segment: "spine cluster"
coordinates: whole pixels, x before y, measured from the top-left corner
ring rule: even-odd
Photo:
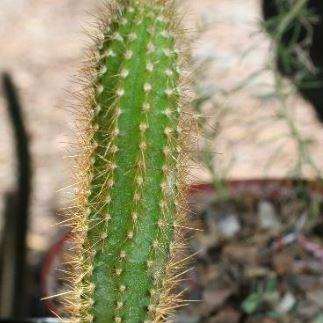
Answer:
[[[79,205],[75,220],[74,233],[79,246],[73,265],[72,285],[73,289],[67,300],[71,322],[119,323],[124,322],[163,322],[177,305],[174,301],[173,288],[177,279],[174,273],[181,262],[175,254],[183,210],[183,167],[181,102],[182,98],[180,55],[176,47],[177,38],[172,6],[167,1],[142,0],[111,5],[108,18],[103,18],[102,31],[104,36],[94,51],[95,62],[94,75],[91,86],[92,95],[89,106],[90,129],[88,133],[87,157],[82,170],[82,188],[78,194]]]

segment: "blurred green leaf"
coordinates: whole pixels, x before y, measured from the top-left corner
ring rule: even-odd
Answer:
[[[268,279],[266,286],[266,291],[267,293],[274,292],[277,288],[277,278],[275,277],[271,277],[273,278]]]
[[[248,314],[250,314],[254,313],[262,302],[262,294],[260,293],[252,293],[243,301],[242,305],[241,305],[244,312]]]

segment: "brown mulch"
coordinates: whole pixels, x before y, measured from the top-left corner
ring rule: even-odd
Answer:
[[[193,207],[190,225],[202,231],[195,231],[190,240],[191,251],[198,253],[192,264],[192,269],[186,277],[183,287],[189,289],[185,297],[191,301],[175,318],[175,322],[188,323],[198,322],[219,323],[323,323],[323,232],[322,201],[321,197],[299,196],[294,192],[282,198],[262,199],[248,193],[232,198],[220,201],[215,198],[210,202],[197,201]]]

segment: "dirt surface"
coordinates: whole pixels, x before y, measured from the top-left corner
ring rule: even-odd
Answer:
[[[230,186],[231,199],[216,200],[208,187],[199,187],[191,197],[191,217],[189,223],[195,230],[189,243],[191,253],[195,255],[183,279],[182,288],[187,291],[184,298],[189,300],[188,305],[178,312],[174,321],[178,323],[316,323],[323,323],[322,280],[323,259],[322,228],[322,195],[314,190],[308,190],[303,187],[281,182],[251,182],[247,183],[237,182]]]
[[[82,31],[92,19],[87,16],[86,11],[91,11],[99,1],[75,0],[0,0],[0,35],[2,42],[0,54],[0,71],[10,71],[20,91],[27,125],[30,136],[34,167],[32,217],[31,225],[33,230],[28,239],[30,248],[42,250],[46,249],[50,241],[48,237],[55,235],[56,230],[51,226],[58,221],[54,215],[59,208],[68,205],[69,193],[70,189],[58,191],[72,184],[72,163],[66,156],[74,154],[68,148],[74,134],[73,123],[74,116],[71,112],[68,92],[72,91],[74,87],[72,80],[78,70],[87,38]],[[259,127],[251,133],[250,128],[243,123],[251,118],[257,119],[272,113],[277,102],[268,95],[272,90],[272,78],[267,72],[252,82],[244,91],[229,98],[224,98],[219,94],[224,89],[229,90],[235,87],[246,77],[263,66],[268,54],[268,41],[264,35],[260,34],[257,25],[260,17],[259,2],[255,0],[180,0],[180,5],[187,11],[186,26],[192,36],[196,25],[208,25],[208,31],[202,34],[194,44],[194,59],[211,59],[207,75],[201,86],[204,90],[212,92],[216,99],[225,101],[232,109],[234,118],[230,118],[223,122],[224,134],[213,144],[219,160],[223,160],[224,164],[234,155],[235,163],[230,169],[229,176],[243,178],[262,176],[264,166],[278,144],[255,144],[259,139],[268,139],[273,134],[278,134],[287,130],[282,121],[266,127]],[[9,125],[3,98],[1,93],[0,101],[0,196],[14,187],[14,161],[11,129]],[[301,126],[309,137],[313,139],[313,155],[322,169],[323,151],[319,149],[323,140],[323,131],[316,123],[312,110],[299,98],[292,102]],[[295,147],[290,140],[283,145],[282,155],[266,174],[270,176],[284,176],[295,158]],[[209,175],[198,165],[192,172],[192,181],[209,181]],[[255,50],[250,51],[242,58],[242,54],[255,45]],[[210,116],[214,116],[213,111],[209,109]]]

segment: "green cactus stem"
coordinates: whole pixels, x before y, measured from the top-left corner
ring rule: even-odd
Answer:
[[[176,305],[172,290],[177,277],[171,274],[180,261],[175,261],[175,249],[183,211],[183,164],[181,103],[182,99],[181,55],[177,49],[178,39],[174,6],[167,0],[142,0],[137,2],[121,1],[110,5],[108,18],[103,19],[102,30],[104,37],[94,51],[95,63],[95,76],[91,84],[92,95],[89,101],[90,130],[87,134],[89,143],[86,166],[82,171],[83,185],[78,197],[80,206],[76,216],[74,232],[81,247],[75,259],[72,284],[74,289],[71,298],[67,300],[72,322],[96,323],[127,322],[163,322]]]

